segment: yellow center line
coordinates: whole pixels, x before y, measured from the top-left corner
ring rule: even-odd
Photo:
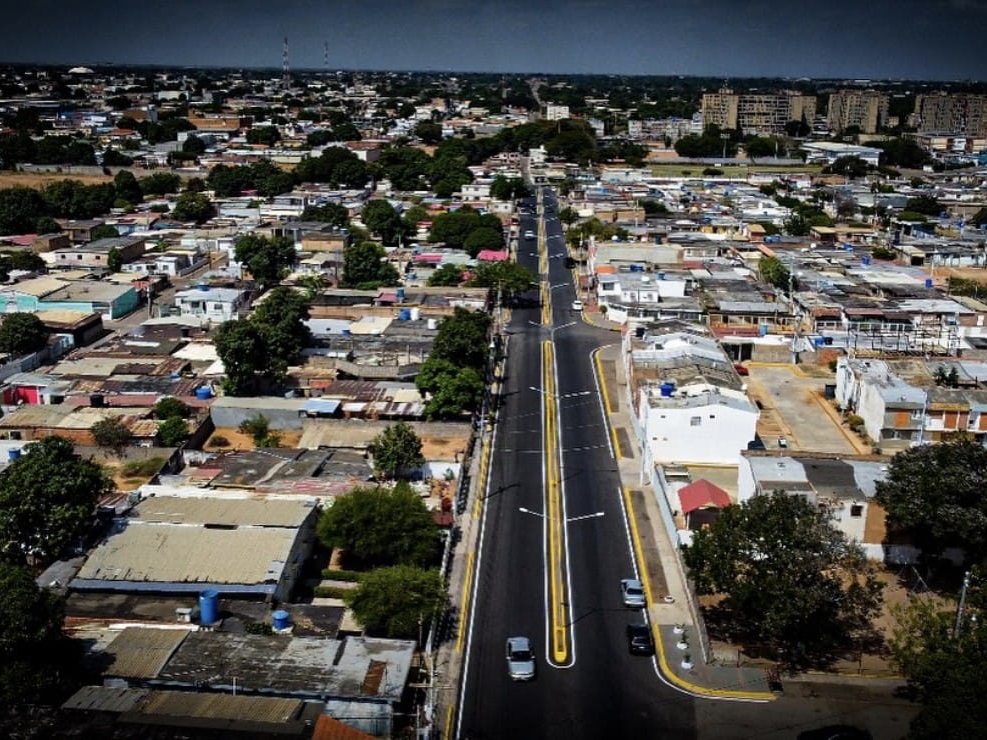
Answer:
[[[447,709],[445,727],[445,731],[442,738],[452,738],[452,733],[453,711],[454,707],[451,703]]]
[[[550,609],[553,659],[558,663],[565,663],[568,658],[568,623],[564,575],[562,512],[559,479],[559,463],[556,442],[558,427],[554,377],[554,351],[551,341],[544,341],[543,346],[543,366],[544,370],[543,401],[545,411],[547,519],[549,546]]]

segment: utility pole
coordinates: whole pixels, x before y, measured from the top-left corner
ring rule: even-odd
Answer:
[[[957,610],[956,620],[953,635],[954,639],[958,639],[961,633],[963,617],[965,609],[965,604],[967,592],[970,581],[970,572],[967,570],[964,576],[960,598]]]

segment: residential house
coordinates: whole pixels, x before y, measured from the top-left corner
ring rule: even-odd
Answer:
[[[238,318],[241,310],[246,308],[248,304],[248,295],[246,291],[234,288],[214,288],[207,285],[201,285],[196,288],[176,292],[174,298],[175,306],[182,317],[198,317],[221,323]]]

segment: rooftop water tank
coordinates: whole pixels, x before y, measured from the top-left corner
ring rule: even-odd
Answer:
[[[399,303],[405,301],[405,290],[402,286],[396,289],[396,298]]]
[[[399,312],[399,321],[406,321],[410,320],[411,316],[411,311],[408,309],[401,309]]]
[[[666,397],[671,397],[674,391],[675,386],[673,382],[665,382],[660,385],[660,392],[661,396]]]
[[[219,613],[218,606],[218,592],[213,589],[207,589],[199,593],[200,621],[201,625],[211,625],[217,622]]]
[[[8,450],[8,459],[12,462],[20,458],[21,454],[20,448],[12,448]]]
[[[208,292],[210,288],[208,284],[206,283],[199,283],[198,286],[198,290],[204,292]]]
[[[211,388],[207,386],[204,386],[196,389],[195,394],[196,398],[200,400],[207,400],[213,396]]]
[[[288,628],[289,624],[289,613],[284,610],[277,610],[272,613],[273,623],[273,628],[276,630],[284,630]]]
[[[427,328],[430,330],[436,330],[438,325],[437,319],[433,318],[428,318],[427,321]]]
[[[863,256],[862,258],[862,262],[863,266],[869,266],[871,263],[871,257],[869,256]]]
[[[926,278],[925,281],[925,288],[930,290],[933,286],[933,282],[932,278]]]
[[[416,307],[410,308],[410,320],[415,321],[420,320],[420,308]]]

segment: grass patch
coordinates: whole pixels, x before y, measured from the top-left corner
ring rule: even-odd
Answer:
[[[352,593],[352,589],[345,588],[334,586],[316,586],[313,590],[313,596],[317,598],[325,598],[344,599],[347,595]]]
[[[337,569],[327,569],[322,570],[321,574],[322,578],[329,580],[348,582],[358,582],[366,574],[357,571]]]
[[[121,469],[122,476],[129,479],[136,478],[145,478],[153,476],[160,471],[166,460],[164,457],[154,457],[141,461],[134,461],[124,464]]]

